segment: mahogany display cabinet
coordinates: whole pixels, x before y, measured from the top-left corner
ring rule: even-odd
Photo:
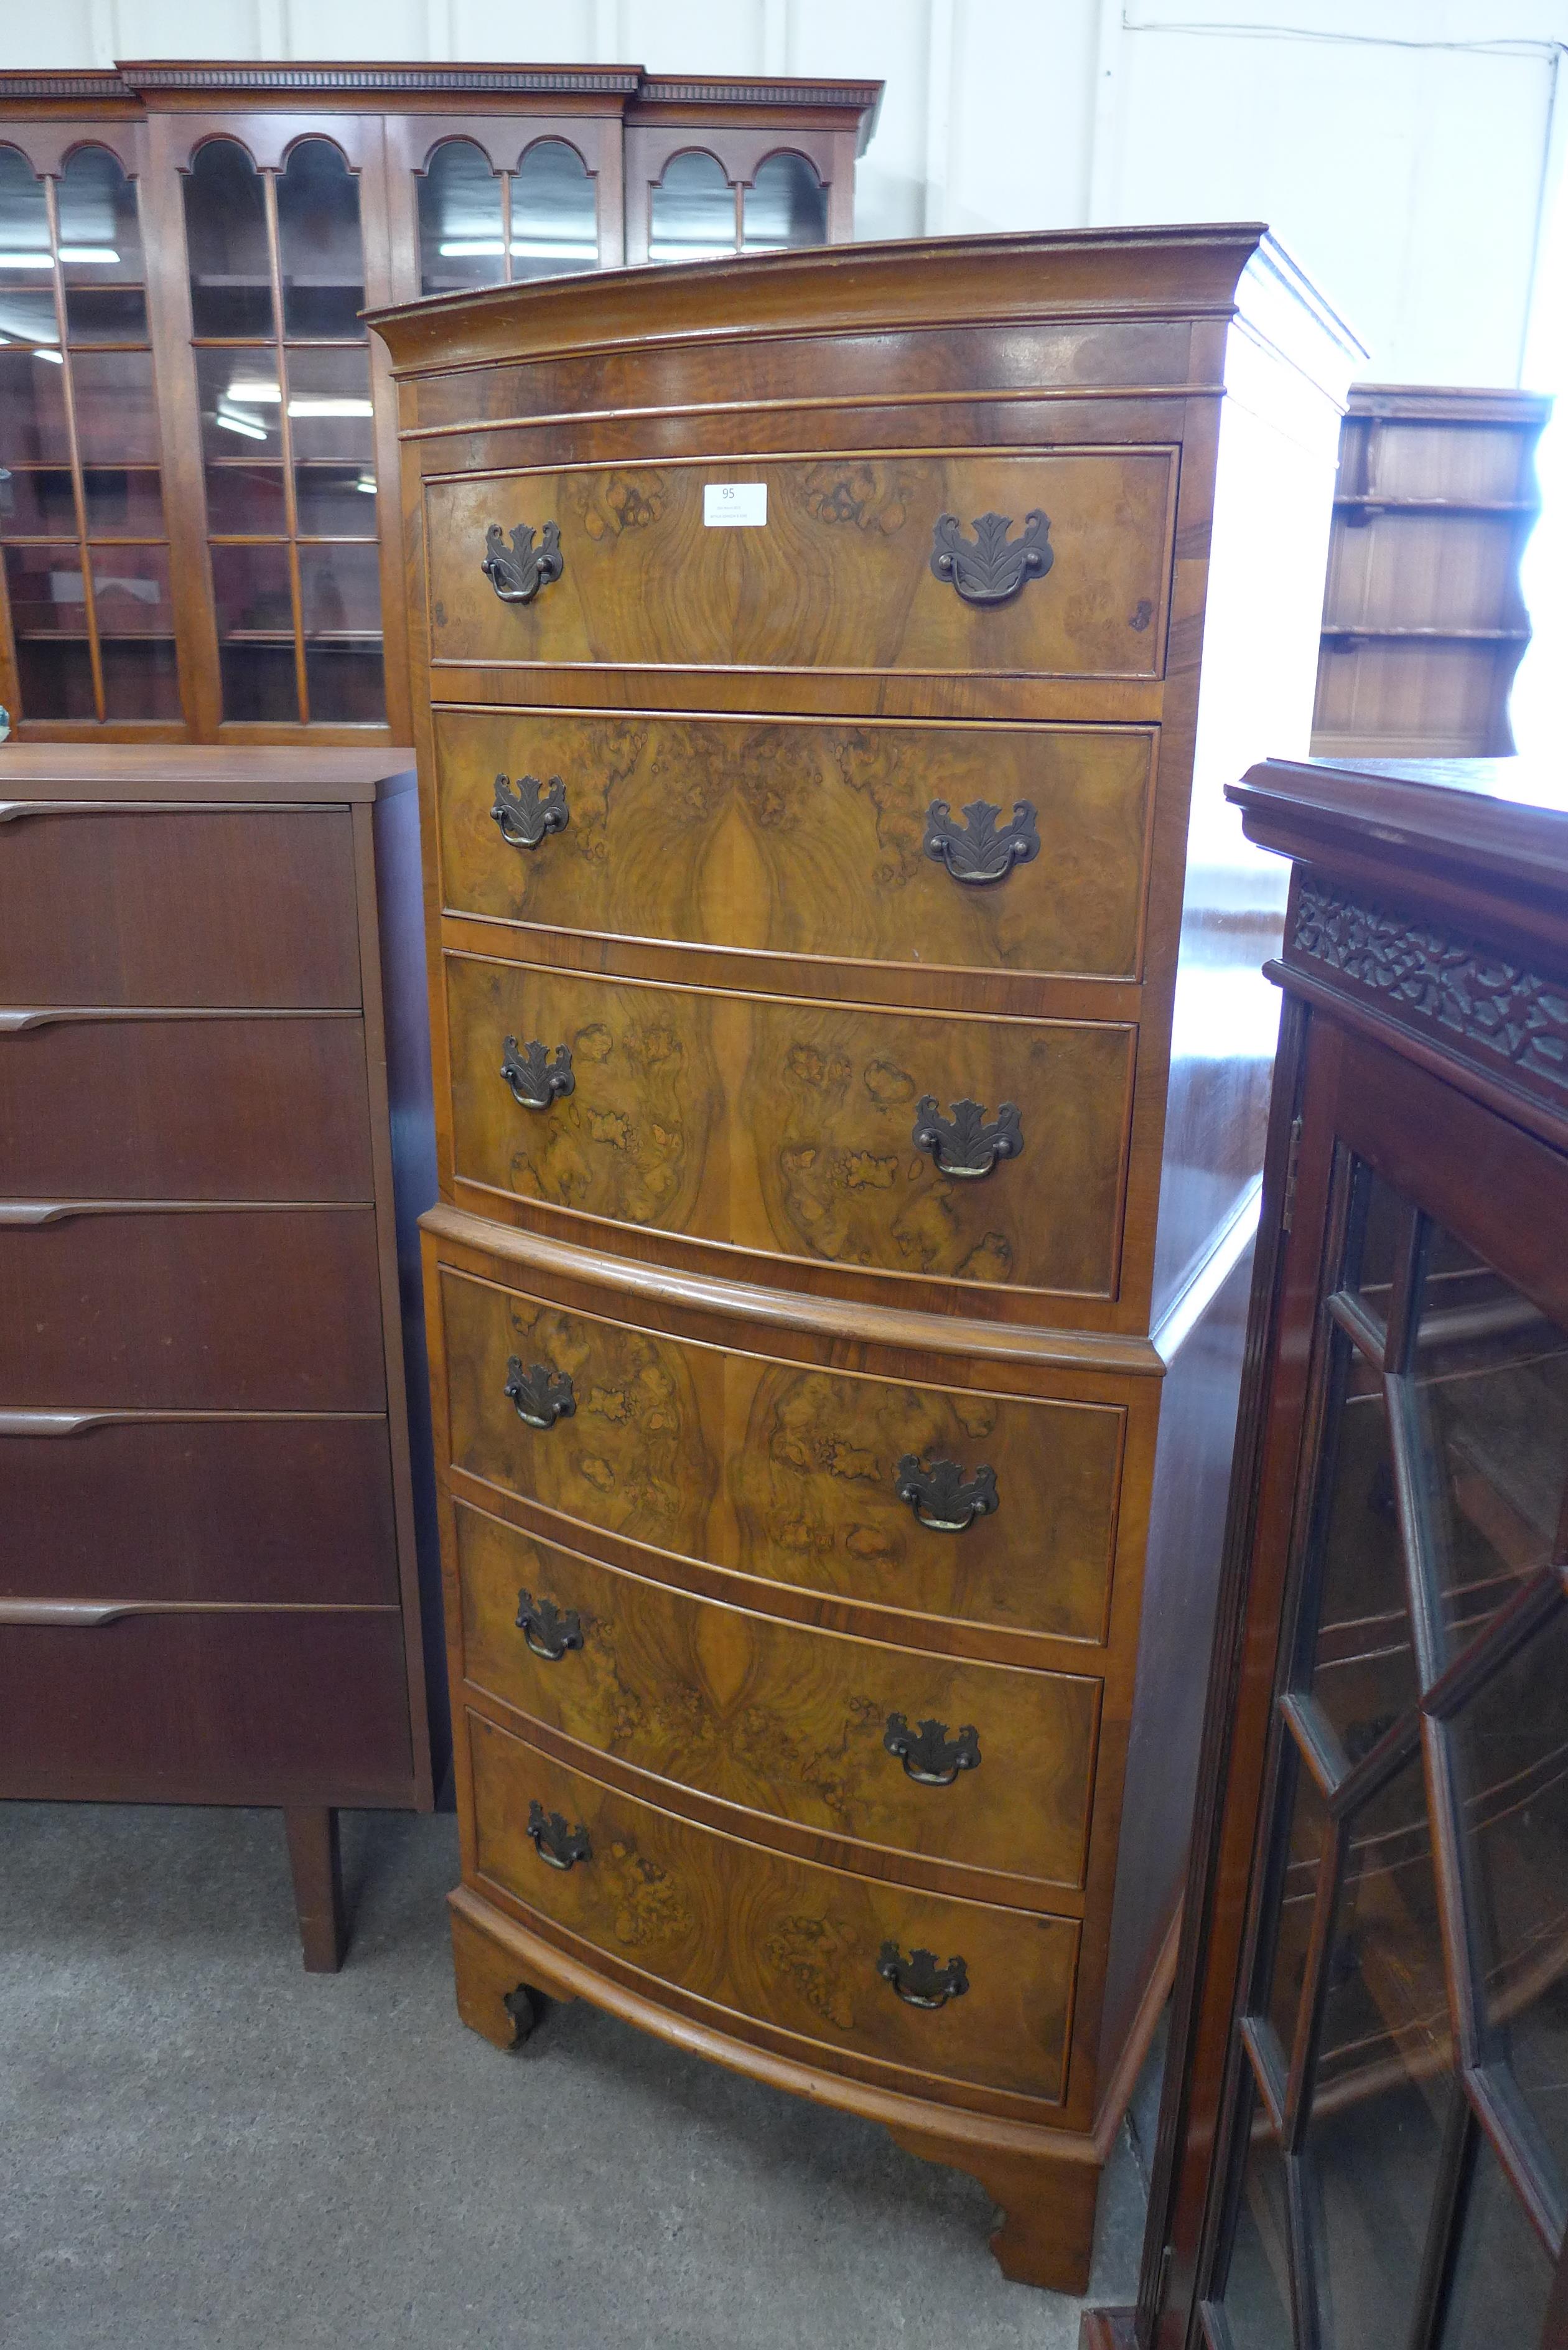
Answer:
[[[1231,1440],[1272,1031],[1260,964],[1278,933],[1278,878],[1237,836],[1219,795],[1264,728],[1306,740],[1334,446],[1355,345],[1262,229],[1248,227],[925,242],[712,263],[436,300],[374,317],[399,378],[442,1201],[424,1221],[463,1872],[452,1912],[461,2012],[504,2045],[528,2026],[530,1990],[579,1995],[754,2075],[884,2122],[905,2146],[981,2177],[1007,2211],[996,2254],[1013,2277],[1081,2289],[1100,2172],[1167,1990]]]
[[[1568,798],[1560,772],[1510,763],[1269,763],[1235,791],[1251,839],[1294,862],[1280,981],[1286,1000],[1168,2067],[1137,2312],[1096,2314],[1085,2341],[1182,2350],[1559,2350],[1568,2340]]]
[[[181,63],[119,64],[110,73],[0,73],[0,696],[21,739],[396,743],[410,739],[400,525],[395,495],[397,421],[385,363],[359,317],[366,305],[645,261],[841,242],[853,234],[854,165],[874,125],[880,84],[655,78],[634,67]]]

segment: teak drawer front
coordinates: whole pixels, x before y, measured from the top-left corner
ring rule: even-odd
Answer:
[[[374,1211],[354,1208],[85,1212],[26,1225],[6,1222],[15,1212],[0,1205],[0,1407],[113,1408],[385,1411],[387,1399]]]
[[[9,1029],[0,1011],[0,1196],[206,1200],[369,1201],[374,1190],[363,1022],[353,1016],[64,1019]]]
[[[844,1837],[1073,1887],[1083,1883],[1101,1685],[1085,1678],[961,1661],[772,1620],[614,1570],[460,1505],[456,1517],[465,1679],[536,1720],[631,1765],[735,1804]],[[950,1775],[950,1784],[919,1783],[883,1742],[896,1715],[914,1735],[922,1722],[938,1722],[945,1736],[909,1756],[914,1766]],[[979,1755],[960,1767],[952,1754]]]
[[[452,1462],[460,1469],[580,1523],[655,1548],[772,1581],[910,1613],[1097,1642],[1104,1638],[1116,1531],[1126,1410],[1118,1405],[1024,1399],[877,1380],[667,1337],[613,1320],[568,1312],[545,1301],[446,1269],[440,1284]],[[989,1469],[995,1506],[956,1532],[920,1523],[898,1491],[906,1455],[929,1470],[939,1460],[957,1463],[969,1482]],[[575,1409],[546,1430],[526,1425],[505,1391],[511,1357],[571,1379]]]
[[[1153,735],[1131,729],[703,720],[558,712],[435,712],[443,902],[454,913],[573,931],[688,941],[794,955],[1030,972],[1136,977],[1139,970],[1145,850],[1151,797]],[[566,822],[532,845],[533,811],[495,820],[524,778],[562,783],[545,815]],[[928,816],[945,802],[954,837],[944,859],[926,853]],[[977,802],[990,808],[1003,847],[984,856],[986,818],[965,817]],[[1007,870],[1006,858],[1033,837],[1038,848]],[[1034,818],[1014,826],[1020,802]]]
[[[425,488],[432,654],[438,660],[680,665],[1009,675],[1158,677],[1162,671],[1177,452],[1158,447],[1039,453],[935,452],[680,462],[431,480]],[[956,516],[971,585],[980,517],[1007,516],[1015,547],[1041,513],[1052,561],[1001,602],[973,603],[930,569],[940,520]],[[506,556],[516,526],[531,526],[537,553],[548,525],[556,525],[564,571],[525,604],[504,604],[483,570],[492,525]],[[713,527],[703,521],[706,486],[765,484],[767,522],[760,527]],[[1006,585],[1006,555],[979,586]]]
[[[410,1804],[413,1770],[401,1618],[392,1608],[370,1614],[258,1612],[131,1616],[85,1627],[7,1626],[0,1636],[0,1795],[16,1797],[317,1804]]]
[[[589,1215],[786,1257],[1102,1298],[1116,1294],[1136,1030],[1127,1024],[967,1018],[629,983],[449,954],[446,962],[456,1178]],[[945,1120],[961,1099],[979,1101],[990,1121],[1010,1102],[1021,1112],[1022,1151],[978,1180],[950,1177],[911,1141],[923,1097]],[[520,1106],[501,1071],[508,1038],[570,1050],[574,1090],[539,1110]]]
[[[663,1813],[564,1767],[478,1715],[468,1715],[478,1866],[484,1875],[560,1927],[632,1966],[742,2015],[882,2063],[1050,2101],[1063,2093],[1078,1930],[1071,1920],[917,1891],[775,1854]],[[969,1989],[929,2011],[909,2005],[877,1971],[878,1956],[890,1942],[907,1962],[917,1949],[931,1952],[940,1967],[961,1958]],[[587,1835],[592,1856],[563,1869],[541,1859],[527,1833],[533,1804]]]
[[[130,812],[107,806],[60,806],[0,803],[0,1005],[348,1007],[362,1001],[352,821],[348,808],[234,809],[213,806]]]
[[[46,1425],[29,1429],[26,1415],[0,1409],[0,1478],[6,1539],[0,1548],[0,1596],[69,1600],[395,1605],[399,1596],[390,1456],[384,1419],[279,1418],[103,1420],[90,1415],[33,1415]]]

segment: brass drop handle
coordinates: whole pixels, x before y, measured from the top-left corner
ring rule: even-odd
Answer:
[[[1015,1103],[1001,1103],[995,1119],[986,1120],[984,1106],[967,1098],[950,1104],[951,1118],[940,1117],[937,1098],[928,1094],[919,1101],[911,1139],[916,1149],[929,1152],[940,1173],[958,1180],[978,1180],[990,1174],[1001,1160],[1020,1156],[1023,1147],[1020,1110]]]
[[[505,1040],[500,1072],[518,1105],[535,1111],[546,1110],[556,1098],[568,1096],[576,1090],[570,1047],[562,1043],[551,1055],[542,1042],[535,1039],[523,1048],[515,1036],[508,1036]]]
[[[514,785],[504,774],[495,775],[491,816],[507,844],[528,850],[537,849],[548,835],[564,830],[570,820],[563,778],[554,775],[544,787],[536,777],[522,775]]]
[[[914,1454],[902,1456],[896,1468],[897,1498],[909,1505],[920,1525],[933,1531],[959,1533],[968,1530],[977,1518],[996,1513],[1000,1503],[995,1471],[982,1462],[968,1476],[959,1464],[944,1459],[933,1459],[929,1465]]]
[[[591,1837],[583,1823],[570,1828],[564,1815],[557,1812],[547,1813],[536,1798],[530,1803],[526,1831],[542,1863],[561,1871],[568,1871],[576,1865],[592,1860]]]
[[[526,1647],[537,1657],[550,1662],[560,1662],[569,1651],[583,1649],[584,1638],[579,1614],[575,1610],[561,1610],[546,1596],[536,1600],[526,1588],[519,1589],[515,1627],[523,1631]]]
[[[977,1729],[972,1725],[962,1726],[950,1739],[945,1723],[934,1719],[923,1719],[913,1732],[902,1713],[895,1712],[888,1716],[883,1742],[887,1752],[901,1761],[906,1775],[917,1783],[932,1787],[952,1786],[961,1773],[978,1768],[981,1761]]]
[[[1048,544],[1049,520],[1041,511],[1033,509],[1026,516],[1020,538],[1011,541],[1012,518],[990,512],[973,521],[974,541],[964,540],[958,517],[945,513],[935,522],[929,567],[935,577],[951,584],[962,600],[975,606],[992,606],[1012,599],[1031,576],[1044,577],[1052,567],[1055,552]]]
[[[544,524],[541,545],[535,549],[534,526],[520,523],[513,527],[509,552],[500,525],[491,524],[485,533],[485,554],[481,567],[500,600],[515,606],[530,603],[544,588],[562,577],[565,561],[560,549],[558,525],[552,520]]]
[[[906,2004],[927,2010],[940,2009],[950,1999],[961,1996],[970,1989],[966,1964],[961,1956],[950,1957],[944,1967],[939,1967],[932,1951],[918,1948],[905,1960],[895,1940],[882,1944],[877,1964],[877,1972]]]
[[[952,820],[950,804],[937,800],[928,811],[923,846],[926,856],[943,864],[952,879],[970,886],[988,886],[1002,880],[1014,866],[1033,861],[1040,850],[1035,808],[1027,801],[1015,802],[1011,820],[998,824],[1001,807],[980,800],[964,806],[962,826]]]
[[[504,1393],[514,1404],[518,1416],[526,1425],[544,1431],[552,1429],[559,1419],[575,1415],[575,1395],[571,1377],[540,1362],[525,1367],[518,1356],[508,1357]]]

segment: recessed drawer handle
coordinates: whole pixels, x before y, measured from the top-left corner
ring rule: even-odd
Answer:
[[[561,1044],[550,1054],[541,1040],[533,1040],[524,1049],[514,1035],[504,1039],[504,1052],[500,1072],[518,1104],[532,1110],[546,1110],[556,1098],[572,1094],[576,1090],[570,1047]]]
[[[556,1870],[566,1871],[578,1862],[587,1863],[593,1857],[589,1834],[581,1822],[570,1829],[564,1815],[556,1812],[546,1814],[540,1801],[531,1800],[526,1832],[535,1846],[539,1859]]]
[[[923,1949],[914,1950],[907,1960],[900,1954],[898,1943],[890,1940],[883,1943],[877,1963],[877,1973],[890,1984],[900,2000],[912,2006],[931,2011],[944,2006],[950,1999],[962,1996],[969,1988],[966,1962],[961,1956],[951,1957],[944,1967],[939,1967],[932,1952]]]
[[[514,1403],[519,1418],[531,1427],[546,1430],[554,1427],[559,1419],[575,1415],[575,1397],[571,1377],[543,1364],[535,1364],[525,1368],[517,1356],[508,1357],[507,1378],[503,1393]]]
[[[978,1768],[981,1760],[975,1726],[963,1726],[950,1739],[945,1723],[933,1719],[922,1720],[912,1732],[905,1717],[898,1711],[889,1715],[883,1742],[887,1752],[901,1761],[907,1776],[920,1785],[943,1787],[954,1784],[961,1772]]]
[[[1015,1103],[1001,1103],[995,1119],[987,1121],[984,1106],[968,1098],[951,1103],[951,1118],[940,1117],[936,1097],[920,1097],[911,1138],[915,1149],[929,1152],[940,1172],[959,1180],[978,1180],[991,1173],[1000,1161],[1021,1155],[1023,1145],[1020,1110]]]
[[[935,523],[929,568],[938,578],[951,583],[963,600],[981,607],[1000,604],[1015,596],[1030,576],[1044,577],[1052,567],[1055,552],[1048,544],[1049,521],[1039,509],[1029,512],[1018,540],[1008,539],[1012,519],[990,512],[973,521],[974,543],[964,540],[957,515],[943,514]]]
[[[526,1588],[519,1589],[515,1627],[524,1631],[526,1647],[536,1656],[550,1662],[560,1662],[569,1650],[582,1650],[584,1640],[579,1614],[574,1610],[560,1610],[549,1597],[535,1598]]]
[[[995,1513],[1000,1503],[994,1469],[981,1463],[969,1477],[959,1464],[944,1459],[933,1459],[929,1466],[913,1454],[901,1457],[896,1471],[898,1498],[910,1505],[919,1522],[931,1531],[965,1532],[976,1518]]]
[[[1015,802],[1011,821],[999,825],[1000,807],[980,800],[967,805],[962,812],[965,822],[961,826],[952,820],[949,803],[938,801],[928,811],[923,846],[927,857],[944,864],[951,879],[970,886],[987,886],[1003,879],[1014,865],[1033,862],[1040,848],[1035,809],[1028,801]]]
[[[514,785],[504,773],[494,777],[493,818],[508,845],[531,850],[538,847],[548,835],[563,830],[570,820],[563,778],[554,775],[545,786],[531,775],[519,776]]]
[[[541,545],[535,549],[534,527],[518,523],[511,531],[511,548],[508,552],[501,525],[492,524],[486,530],[484,558],[481,567],[503,603],[522,605],[531,602],[542,588],[563,577],[564,566],[557,525],[552,520],[544,525]]]

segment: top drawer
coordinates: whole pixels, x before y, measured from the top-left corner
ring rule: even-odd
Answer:
[[[361,1001],[352,824],[348,808],[160,808],[0,801],[0,1005],[349,1008]]]
[[[1045,454],[932,452],[566,469],[433,480],[426,485],[431,654],[436,660],[1048,676],[1158,677],[1162,671],[1177,452],[1164,447]],[[493,525],[508,562],[515,530],[539,552],[553,525],[563,567],[525,603],[504,602],[483,568]],[[733,528],[705,521],[705,489],[740,484],[766,488],[766,523]],[[995,545],[995,517],[1009,518],[1005,544]],[[949,577],[931,565],[950,549]],[[1025,541],[1032,567],[1018,570]]]

